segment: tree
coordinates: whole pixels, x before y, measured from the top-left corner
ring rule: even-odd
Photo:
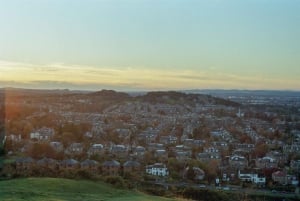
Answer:
[[[55,158],[55,152],[53,148],[47,143],[34,143],[29,150],[29,155],[34,158],[41,158],[46,157],[51,158]]]
[[[193,181],[194,180],[196,175],[192,166],[190,166],[187,168],[186,177],[187,179]]]
[[[218,170],[218,163],[219,165],[218,161],[214,160],[211,160],[204,168],[206,175],[207,180],[208,178],[208,182],[210,182],[214,180],[216,178]]]
[[[72,134],[74,133],[68,132],[63,132],[61,138],[61,140],[64,146],[65,147],[69,146],[71,143],[76,141],[76,137]]]
[[[268,152],[269,148],[268,145],[264,144],[261,144],[257,145],[254,151],[255,155],[255,156],[260,158],[266,156],[264,155]]]
[[[181,176],[180,174],[184,169],[185,164],[177,160],[176,158],[172,157],[170,158],[168,158],[168,165],[167,165],[169,169],[170,175],[173,179],[178,179],[182,178],[182,174]]]

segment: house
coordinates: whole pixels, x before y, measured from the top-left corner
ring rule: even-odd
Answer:
[[[286,172],[282,171],[275,171],[277,172],[273,172],[272,175],[272,179],[273,181],[278,183],[281,184],[285,184],[289,183],[287,181],[287,176]]]
[[[222,168],[224,169],[219,168],[221,169],[222,181],[233,181],[237,178],[237,174],[236,169],[230,168]]]
[[[169,173],[168,169],[165,164],[159,163],[154,163],[156,164],[146,166],[146,173],[152,175],[156,176],[160,176],[164,177],[169,175]]]
[[[141,140],[143,140],[146,144],[153,143],[154,143],[159,135],[160,130],[150,127],[148,128],[138,135],[138,139]]]
[[[59,165],[60,169],[74,169],[78,168],[79,164],[79,162],[77,160],[73,159],[68,159],[61,161]]]
[[[60,142],[52,141],[54,142],[50,142],[49,145],[57,152],[62,152],[64,149],[64,147],[62,143]]]
[[[181,161],[185,161],[191,158],[192,155],[191,152],[187,151],[176,151],[175,154],[177,160]]]
[[[273,181],[282,185],[288,185],[288,184],[296,186],[300,183],[299,182],[296,176],[294,175],[289,175],[285,172],[287,171],[277,171],[272,173],[272,179]]]
[[[26,157],[24,158],[20,158],[16,159],[16,170],[19,171],[24,171],[29,170],[34,166],[35,162],[35,160],[30,157]]]
[[[292,143],[294,144],[288,145],[284,145],[283,148],[283,152],[286,154],[292,153],[296,153],[300,152],[300,144]]]
[[[228,143],[226,142],[219,141],[215,141],[213,142],[212,143],[213,147],[214,147],[220,150],[228,150]]]
[[[234,155],[229,158],[229,163],[230,167],[241,170],[246,169],[244,168],[248,167],[248,163],[247,159],[243,156],[238,155]]]
[[[198,153],[197,156],[197,160],[201,161],[203,163],[209,163],[211,161],[216,161],[220,162],[221,160],[221,158],[220,153],[216,152],[214,153],[210,153],[205,152],[201,153]]]
[[[197,167],[193,167],[193,168],[195,175],[195,179],[196,181],[200,181],[204,179],[205,175],[204,169],[203,171],[201,168]]]
[[[175,144],[177,144],[178,140],[179,139],[175,136],[169,135],[167,136],[162,136],[161,135],[160,140],[159,142],[166,145]]]
[[[104,151],[104,146],[101,144],[93,144],[89,149],[87,153],[89,157],[93,155],[101,155]]]
[[[58,162],[56,160],[49,158],[44,158],[39,160],[38,160],[36,164],[41,167],[55,169],[58,167]]]
[[[199,140],[189,139],[185,139],[183,140],[182,141],[184,146],[195,148],[201,147],[205,145],[204,144],[207,142],[204,140]]]
[[[12,135],[8,135],[7,137],[7,141],[15,142],[19,142],[22,141],[22,137],[19,133],[19,135],[10,134]]]
[[[115,129],[115,131],[118,135],[120,138],[128,138],[129,137],[131,133],[130,129],[124,128],[117,128],[119,129]]]
[[[206,142],[206,140],[194,140],[193,142],[193,146],[191,146],[195,148],[204,146]]]
[[[146,149],[142,146],[138,146],[134,148],[133,151],[133,155],[139,157],[143,157],[145,153]]]
[[[140,171],[141,165],[139,162],[130,160],[128,161],[126,161],[123,165],[123,170],[125,174],[127,173],[138,172]]]
[[[253,144],[248,144],[240,143],[236,143],[238,144],[234,144],[234,148],[238,150],[239,150],[249,153],[253,151],[254,151],[255,147],[255,145]]]
[[[40,141],[47,141],[51,139],[54,135],[54,129],[50,128],[42,127],[44,128],[42,128],[30,133],[30,139],[32,140],[34,139]]]
[[[65,152],[67,154],[74,155],[78,155],[83,153],[83,150],[84,148],[82,143],[72,143],[67,149]]]
[[[110,160],[112,161],[105,161],[102,165],[102,171],[104,175],[117,176],[119,175],[121,168],[120,164],[119,162],[115,160]]]
[[[215,147],[209,147],[203,150],[205,151],[203,152],[208,153],[219,153],[220,152],[219,149],[218,149]]]
[[[80,168],[86,170],[96,172],[98,171],[98,167],[99,163],[97,161],[93,160],[90,160],[88,159],[80,163]]]
[[[151,152],[152,151],[160,150],[164,149],[164,145],[159,143],[149,143],[147,147],[147,150]]]
[[[261,174],[255,173],[257,172],[249,171],[245,171],[239,170],[238,173],[238,177],[241,181],[246,182],[251,182],[259,186],[265,186],[266,182],[266,177]]]
[[[290,168],[294,171],[298,173],[300,173],[300,160],[291,160],[290,164]]]
[[[188,146],[182,145],[178,145],[174,147],[176,148],[172,150],[174,150],[174,152],[181,151],[185,151],[193,153],[192,152],[192,148]]]
[[[219,130],[211,131],[210,134],[212,137],[221,137],[222,135],[222,130],[221,129]]]
[[[287,155],[277,151],[271,151],[267,153],[266,156],[266,157],[270,157],[274,159],[275,159],[275,162],[276,160],[279,166],[281,165],[284,165],[287,161]]]
[[[126,157],[128,154],[128,150],[126,146],[124,145],[113,145],[111,148],[111,153],[114,154],[119,157]]]
[[[202,168],[196,167],[191,168],[193,169],[194,175],[194,180],[196,181],[200,181],[204,179],[205,175],[205,174],[204,170],[200,169]],[[187,172],[188,172],[190,167],[188,167],[184,170],[183,175],[184,176],[182,177],[187,178]]]
[[[159,159],[163,160],[167,160],[168,158],[168,152],[166,150],[162,149],[161,150],[157,150],[154,152],[154,156]]]
[[[266,168],[268,169],[272,168],[276,168],[278,167],[278,163],[277,160],[273,159],[275,158],[269,157],[266,156],[266,157],[256,159],[255,161],[256,167],[262,169]]]
[[[200,153],[197,154],[197,159],[204,163],[211,162],[209,161],[215,160],[220,162],[221,161],[221,157],[219,149],[218,149],[214,147],[209,147],[205,149],[204,148],[204,152]]]

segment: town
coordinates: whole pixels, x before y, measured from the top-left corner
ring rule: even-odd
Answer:
[[[285,96],[278,101],[269,102],[272,98],[252,95],[250,102],[236,96],[229,98],[186,92],[153,92],[134,94],[104,90],[96,92],[86,92],[62,90],[38,90],[4,89],[1,93],[3,104],[2,112],[5,116],[4,127],[5,135],[3,139],[5,155],[1,169],[1,176],[11,178],[33,176],[60,177],[73,178],[79,177],[92,178],[105,177],[108,182],[112,183],[119,179],[129,181],[128,185],[137,185],[144,183],[160,184],[164,186],[187,186],[191,185],[201,188],[227,190],[235,190],[240,188],[264,190],[274,193],[298,193],[300,169],[300,96],[293,96],[292,102]]]

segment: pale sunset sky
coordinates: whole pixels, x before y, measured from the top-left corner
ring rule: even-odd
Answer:
[[[125,91],[138,90],[221,89],[259,89],[300,90],[300,0],[294,0],[0,0],[0,87],[44,88],[51,89],[63,88],[86,90],[112,89]]]

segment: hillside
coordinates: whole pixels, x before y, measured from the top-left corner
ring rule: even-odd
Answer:
[[[28,178],[24,179],[19,179],[3,181],[0,181],[0,193],[1,201],[18,201],[22,200],[31,201],[96,201],[133,201],[137,200],[150,201],[154,200],[157,201],[169,201],[172,199],[163,198],[159,197],[151,196],[138,192],[126,190],[117,189],[112,187],[107,184],[100,182],[96,182],[80,180],[57,179],[55,178]]]
[[[138,96],[134,99],[144,102],[156,103],[171,104],[190,104],[192,105],[196,103],[201,104],[213,104],[217,105],[234,106],[239,106],[239,104],[231,101],[219,98],[213,97],[209,95],[199,94],[189,94],[180,92],[172,91],[168,91],[164,92],[150,92],[146,94],[141,96]]]

